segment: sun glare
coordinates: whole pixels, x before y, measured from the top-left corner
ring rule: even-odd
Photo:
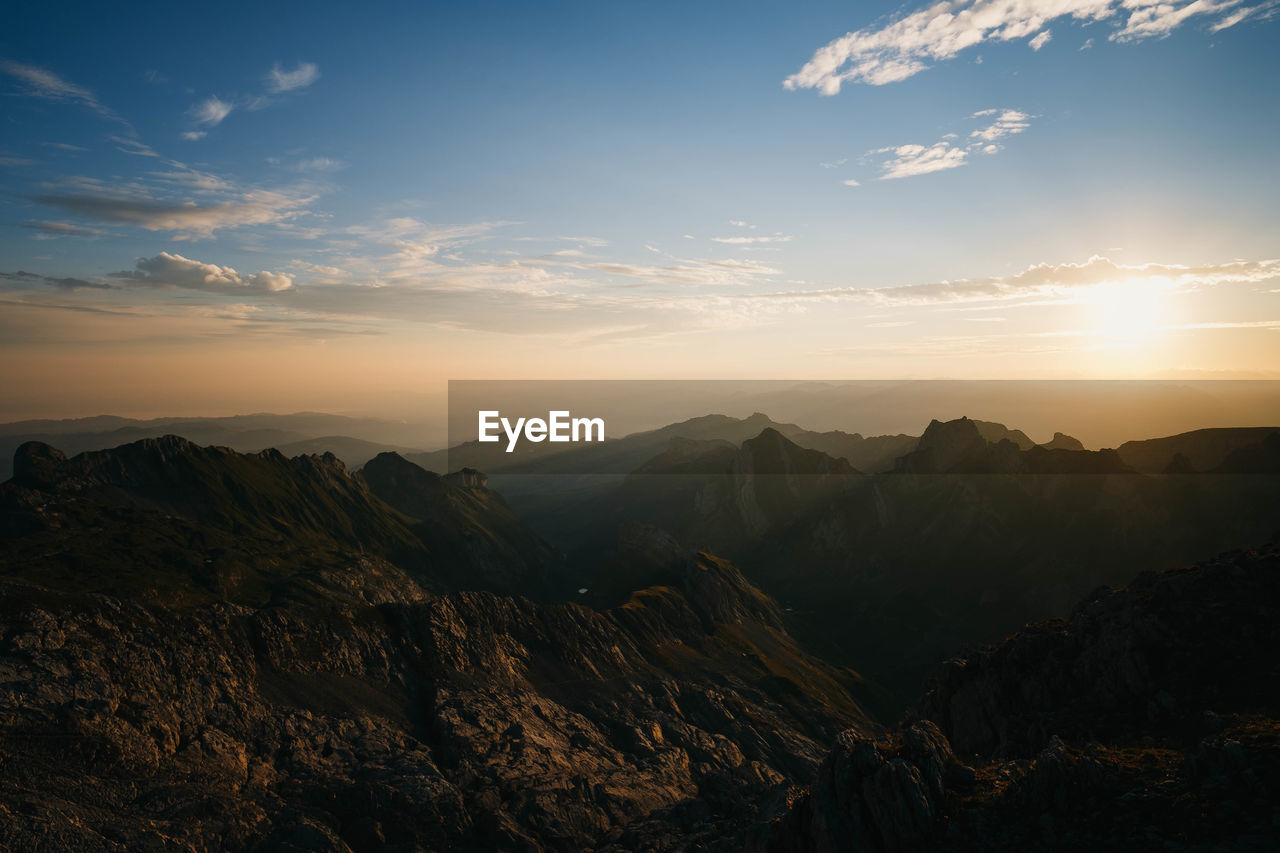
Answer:
[[[1123,280],[1104,283],[1094,287],[1090,300],[1094,326],[1101,334],[1110,339],[1135,343],[1152,337],[1164,322],[1162,293],[1164,289],[1159,281],[1145,278]]]

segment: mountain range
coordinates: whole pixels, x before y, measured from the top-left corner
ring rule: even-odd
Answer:
[[[745,419],[709,416],[587,448],[524,458],[493,475],[469,466],[436,474],[395,451],[378,452],[354,471],[332,453],[240,452],[169,435],[69,456],[45,441],[23,442],[0,494],[0,843],[10,849],[390,850],[429,849],[1018,850],[1110,846],[1265,849],[1280,786],[1275,665],[1280,529],[1280,429],[1195,433],[1094,452],[1060,432],[1040,446],[1015,428],[967,418],[930,422],[919,437],[816,433],[757,414]]]

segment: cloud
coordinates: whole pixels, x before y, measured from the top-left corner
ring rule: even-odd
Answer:
[[[1014,109],[997,109],[991,108],[972,113],[971,120],[997,116],[992,123],[968,134],[970,141],[966,144],[954,142],[959,136],[955,133],[947,133],[937,142],[927,146],[913,143],[877,149],[868,152],[867,158],[880,159],[878,180],[890,180],[917,176],[960,167],[969,162],[969,154],[979,151],[986,154],[996,154],[1001,148],[995,141],[1005,137],[1022,133],[1030,126],[1031,115]],[[848,186],[860,186],[858,181],[852,179],[842,182]]]
[[[790,235],[785,235],[780,234],[772,236],[762,236],[750,237],[742,236],[720,237],[712,237],[711,240],[718,243],[734,245],[747,245],[791,242],[794,238]]]
[[[815,89],[825,95],[835,95],[846,82],[879,86],[907,79],[936,63],[951,59],[963,51],[983,44],[1028,38],[1034,50],[1050,39],[1046,24],[1063,19],[1083,23],[1111,20],[1116,25],[1109,39],[1118,42],[1133,42],[1167,35],[1187,20],[1197,17],[1217,17],[1210,29],[1215,32],[1273,8],[1274,0],[1245,9],[1241,0],[1043,0],[942,0],[880,25],[850,32],[819,48],[800,70],[784,80],[786,89]]]
[[[319,77],[319,69],[315,64],[307,62],[301,62],[292,71],[285,71],[278,63],[268,72],[265,78],[267,83],[268,91],[274,94],[278,94],[307,87],[313,84]]]
[[[151,286],[218,292],[254,291],[276,293],[293,289],[293,278],[288,274],[265,271],[250,275],[242,275],[231,267],[199,262],[179,255],[163,252],[153,258],[137,258],[135,270],[111,274],[113,277]]]
[[[780,292],[748,298],[788,301],[833,301],[854,300],[890,305],[936,305],[1029,300],[1069,301],[1085,289],[1099,285],[1144,283],[1157,284],[1169,290],[1182,290],[1236,283],[1255,283],[1280,278],[1280,259],[1232,262],[1198,267],[1155,263],[1136,265],[1119,264],[1103,256],[1094,256],[1084,263],[1036,264],[1014,275],[872,288],[832,288],[820,290]]]
[[[136,156],[151,157],[155,157],[160,156],[151,147],[132,137],[114,135],[108,137],[109,141],[115,143],[117,149],[125,153]]]
[[[197,141],[207,137],[207,131],[186,131],[181,134],[181,136],[184,140],[191,141]]]
[[[845,164],[848,160],[848,158],[840,158],[833,161],[819,163],[820,168],[829,169],[837,168]]]
[[[67,236],[100,236],[109,233],[103,230],[57,221],[35,221],[24,224],[23,227],[39,231],[42,235],[50,237]]]
[[[278,191],[256,190],[243,193],[235,200],[199,202],[188,200],[162,200],[109,194],[51,193],[33,196],[34,201],[100,222],[140,227],[149,231],[171,231],[187,237],[209,237],[219,230],[244,226],[276,223],[298,216],[314,197]]]
[[[192,107],[190,113],[198,124],[212,127],[217,125],[225,119],[233,110],[233,105],[220,99],[214,95],[204,101]]]
[[[714,285],[741,285],[761,278],[781,274],[778,270],[750,260],[677,259],[673,265],[656,266],[621,263],[599,263],[587,265],[583,268],[618,276],[655,282]]]
[[[860,182],[855,179],[846,179],[841,182],[844,186],[852,187],[856,187],[861,186]]]
[[[1046,29],[1031,39],[1028,43],[1033,51],[1038,51],[1051,40],[1051,31]]]
[[[0,272],[0,281],[17,283],[20,289],[27,289],[33,285],[46,285],[65,291],[71,291],[85,289],[111,289],[112,285],[105,282],[68,277],[61,278],[41,275],[20,270],[13,273]]]
[[[103,118],[117,122],[124,123],[122,119],[99,101],[93,92],[63,79],[54,73],[39,67],[7,60],[0,62],[0,71],[17,79],[23,84],[28,95],[46,100],[75,103],[90,110]]]
[[[754,230],[756,226],[742,220],[730,220],[728,223],[736,227],[742,228],[746,228]]]
[[[346,164],[339,160],[332,159],[327,157],[315,157],[299,161],[294,166],[295,170],[301,172],[333,172],[338,171],[344,168]]]
[[[1007,109],[1000,112],[999,118],[992,124],[985,128],[973,131],[969,136],[989,143],[1006,136],[1022,133],[1030,126],[1030,119],[1034,117],[1016,110]],[[986,110],[973,114],[975,118],[997,112],[994,110]]]
[[[881,163],[879,180],[888,180],[921,175],[954,168],[964,165],[967,157],[967,152],[944,141],[940,141],[928,147],[917,144],[908,144],[895,147],[880,149],[876,153],[890,153],[894,156]]]

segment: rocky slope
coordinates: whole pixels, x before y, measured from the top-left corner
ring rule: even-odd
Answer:
[[[5,513],[0,559],[0,848],[100,850],[665,849],[738,849],[762,802],[814,771],[830,739],[841,729],[874,730],[857,702],[858,676],[807,656],[784,631],[779,610],[729,564],[708,555],[671,551],[668,541],[637,530],[622,549],[652,582],[605,612],[484,591],[451,591],[444,585],[462,572],[439,539],[423,533],[422,521],[450,513],[472,525],[454,533],[487,538],[478,551],[496,578],[520,575],[520,563],[504,564],[512,521],[475,472],[433,481],[401,460],[385,459],[365,478],[352,476],[334,459],[242,455],[170,439],[67,460],[47,446],[26,447],[16,480],[0,488]],[[401,545],[417,563],[400,565]],[[370,484],[405,511],[375,497]]]
[[[1280,832],[1280,674],[1275,651],[1280,645],[1280,550],[1237,552],[1191,568],[1144,576],[1123,590],[1101,590],[1080,605],[1070,619],[1030,626],[997,646],[976,650],[947,664],[901,730],[869,739],[855,732],[842,735],[808,789],[795,792],[790,806],[753,837],[759,850],[1066,850],[1070,849],[1271,850]]]

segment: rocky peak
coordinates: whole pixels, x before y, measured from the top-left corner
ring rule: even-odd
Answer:
[[[1052,440],[1039,446],[1049,450],[1058,449],[1074,451],[1081,451],[1085,450],[1083,443],[1073,437],[1059,431],[1055,431]]]
[[[13,467],[13,481],[25,487],[43,489],[50,487],[56,480],[58,468],[66,461],[66,456],[61,451],[42,442],[30,441],[19,446],[15,452]]]

